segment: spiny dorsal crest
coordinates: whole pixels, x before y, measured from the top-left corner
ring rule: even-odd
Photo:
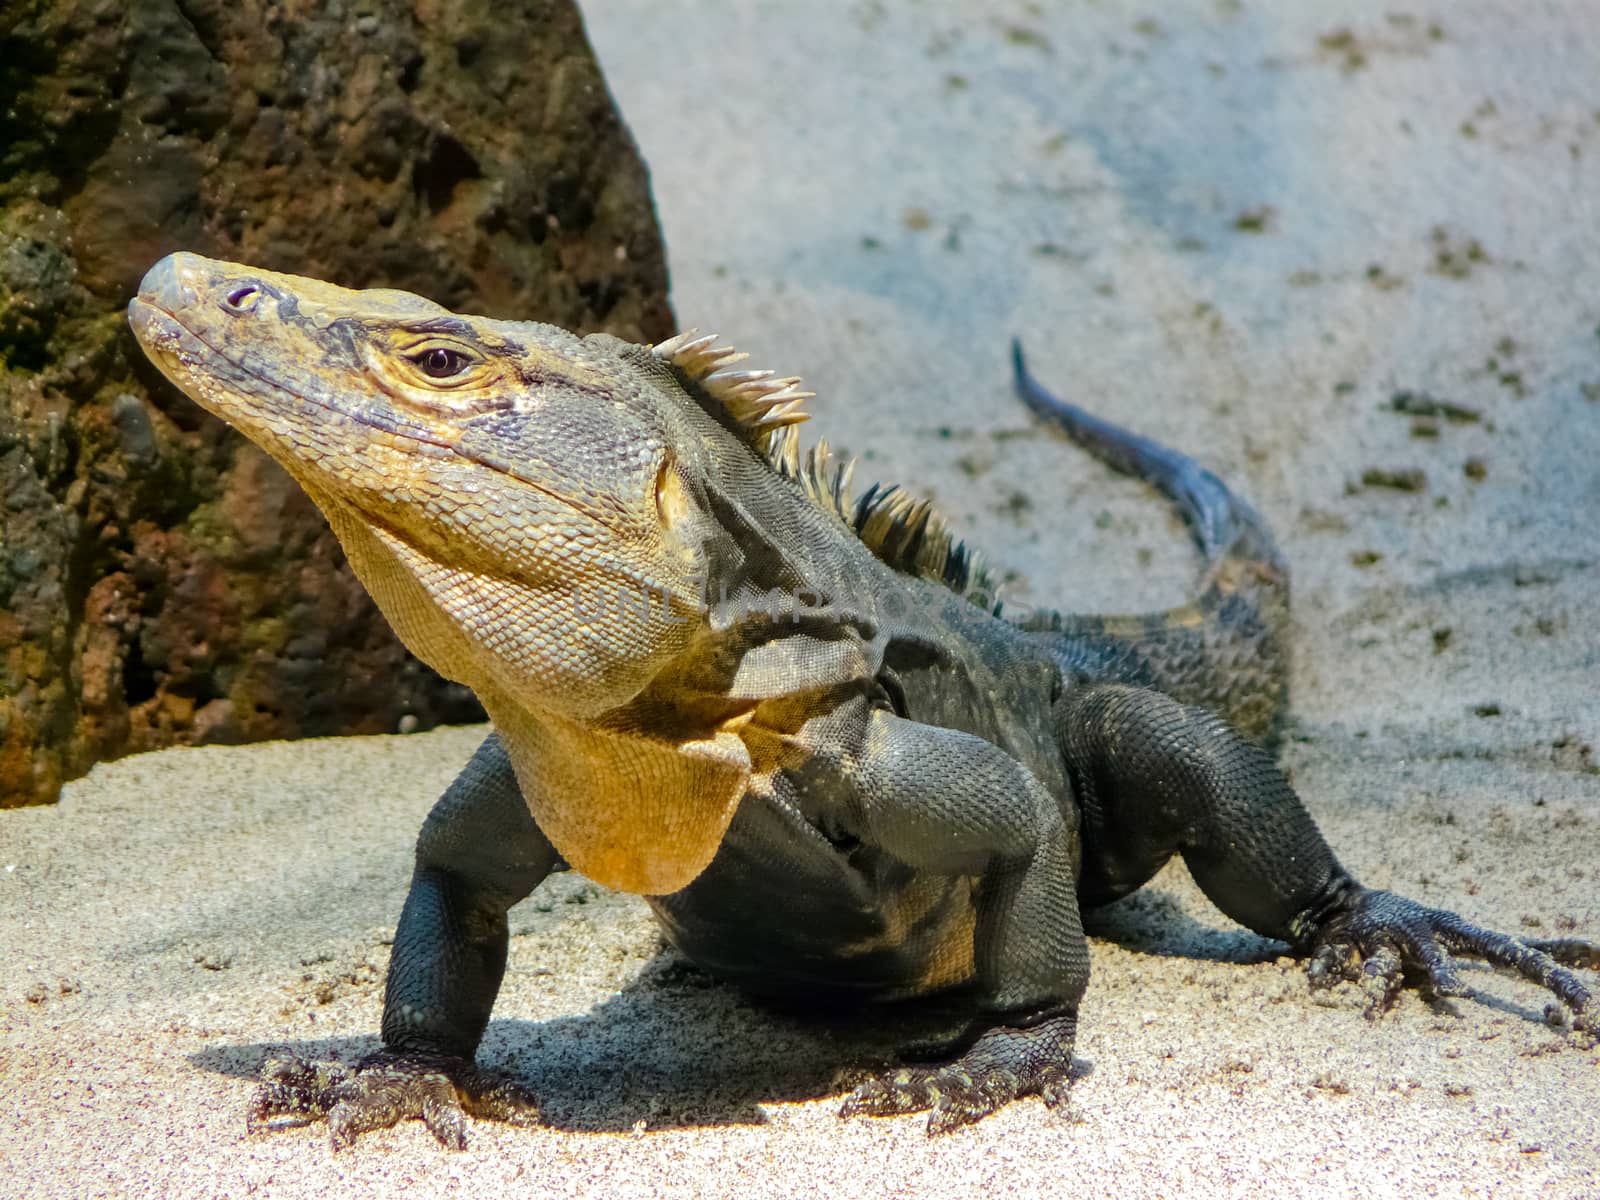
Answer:
[[[794,480],[816,505],[839,516],[878,558],[894,569],[942,583],[998,613],[994,584],[974,553],[952,536],[945,521],[928,500],[916,498],[899,487],[873,484],[858,498],[852,499],[849,488],[856,462],[834,460],[826,440],[820,440],[802,457],[796,427],[809,418],[803,403],[815,393],[799,390],[799,377],[776,377],[775,371],[729,369],[749,356],[729,346],[716,347],[717,336],[689,329],[652,347],[656,357],[673,365],[722,408],[753,447],[784,477]]]
[[[815,393],[799,390],[799,377],[777,378],[775,371],[729,369],[749,356],[729,346],[716,347],[717,334],[701,334],[691,328],[653,347],[653,354],[676,367],[721,406],[756,450],[764,454],[780,472],[793,477],[798,471],[798,437],[794,427],[809,418],[803,404]]]

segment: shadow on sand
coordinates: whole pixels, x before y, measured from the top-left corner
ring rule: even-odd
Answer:
[[[767,1123],[762,1104],[807,1101],[846,1092],[871,1069],[889,1065],[906,1044],[945,1036],[962,1028],[971,1009],[957,997],[846,1010],[813,1011],[750,999],[698,970],[668,950],[662,952],[626,987],[585,1014],[537,1022],[510,1018],[492,1020],[479,1053],[479,1062],[510,1072],[539,1096],[545,1124],[558,1129],[582,1132],[626,1132],[642,1120],[654,1129]],[[287,1052],[309,1059],[353,1062],[380,1045],[376,1033],[370,1036],[303,1039],[289,1042],[216,1045],[190,1056],[196,1067],[234,1077],[255,1079],[265,1058]]]

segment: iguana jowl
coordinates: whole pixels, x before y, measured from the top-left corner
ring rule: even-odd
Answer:
[[[1199,599],[1170,613],[1128,618],[1046,617],[1021,626],[1000,618],[986,577],[928,506],[891,487],[850,498],[848,473],[822,447],[799,453],[799,381],[735,368],[736,354],[689,333],[652,348],[535,325],[461,316],[404,292],[358,291],[179,253],[150,270],[129,315],[143,348],[179,388],[247,434],[288,469],[326,513],[355,570],[412,651],[480,696],[496,727],[425,821],[388,976],[382,1049],[351,1070],[273,1061],[250,1121],[327,1113],[336,1146],[410,1114],[448,1145],[463,1144],[463,1112],[531,1121],[534,1098],[472,1062],[505,967],[508,911],[563,859],[603,884],[646,895],[668,938],[694,961],[757,992],[873,1001],[967,988],[973,1025],[944,1063],[890,1071],[855,1090],[845,1113],[930,1112],[930,1132],[972,1121],[1025,1094],[1062,1099],[1089,962],[1078,911],[1134,891],[1176,852],[1223,913],[1309,957],[1313,979],[1365,978],[1378,1009],[1393,1001],[1409,968],[1442,994],[1462,993],[1451,952],[1506,965],[1557,995],[1588,1031],[1600,1027],[1600,1005],[1566,965],[1600,965],[1594,943],[1519,940],[1356,882],[1339,864],[1266,750],[1285,703],[1286,574],[1268,531],[1253,512],[1193,461],[1050,398],[1016,362],[1023,397],[1099,456],[1163,489],[1189,520],[1207,562]]]

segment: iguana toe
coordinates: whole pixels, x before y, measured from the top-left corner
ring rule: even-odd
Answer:
[[[339,1062],[313,1062],[291,1054],[269,1056],[260,1067],[260,1082],[246,1113],[247,1131],[254,1134],[277,1128],[305,1125],[325,1115],[333,1104],[328,1098],[335,1088],[350,1079],[351,1069]]]
[[[1593,967],[1600,963],[1600,946],[1573,939],[1532,943],[1473,925],[1453,912],[1429,908],[1399,895],[1375,889],[1359,889],[1340,910],[1329,917],[1315,937],[1308,970],[1313,986],[1327,986],[1340,978],[1361,982],[1370,997],[1368,1017],[1376,1017],[1392,1005],[1401,990],[1407,969],[1424,977],[1434,996],[1463,996],[1472,992],[1457,972],[1452,955],[1475,957],[1512,972],[1551,991],[1576,1015],[1575,1027],[1592,1031],[1600,1024],[1600,1002],[1566,965]]]

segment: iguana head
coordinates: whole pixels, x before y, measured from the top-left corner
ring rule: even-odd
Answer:
[[[552,326],[460,316],[411,293],[357,290],[180,253],[152,267],[130,307],[130,322],[148,354],[178,387],[256,442],[290,471],[326,513],[358,573],[407,644],[436,669],[481,691],[502,691],[522,704],[582,717],[626,701],[688,641],[701,606],[698,553],[676,463],[670,415],[609,338],[582,339]]]

